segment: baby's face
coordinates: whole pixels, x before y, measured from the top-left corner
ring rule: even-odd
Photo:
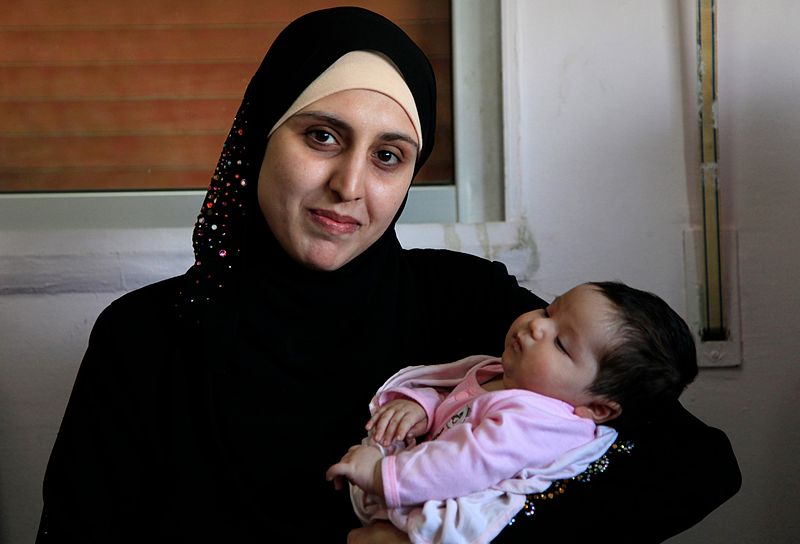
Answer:
[[[562,400],[574,406],[586,405],[594,398],[587,390],[598,374],[598,360],[610,344],[612,337],[614,314],[612,305],[598,290],[588,285],[580,285],[559,297],[545,309],[526,313],[515,320],[506,335],[504,352],[502,358],[504,373],[503,381],[505,388],[525,389]]]

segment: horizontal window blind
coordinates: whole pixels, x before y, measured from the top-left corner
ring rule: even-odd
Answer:
[[[336,5],[359,5],[376,11],[395,21],[423,48],[433,64],[439,86],[438,127],[434,152],[416,183],[453,183],[450,0],[374,0],[370,1],[280,0],[147,0],[108,2],[104,0],[25,0],[0,13],[0,192],[63,191],[206,188],[244,89],[273,39],[290,21],[308,11]]]

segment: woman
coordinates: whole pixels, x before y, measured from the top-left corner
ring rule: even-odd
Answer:
[[[399,28],[376,14],[354,7],[310,13],[288,26],[276,40],[249,85],[224,148],[194,232],[196,263],[186,274],[123,296],[102,313],[94,328],[47,471],[39,542],[114,542],[162,539],[237,542],[342,542],[357,523],[347,500],[324,481],[325,468],[361,436],[368,398],[389,374],[411,362],[427,364],[454,360],[473,353],[500,353],[504,331],[516,316],[545,302],[518,286],[502,265],[449,251],[401,250],[394,229],[412,179],[429,155],[434,141],[436,89],[428,60]],[[364,541],[403,537],[386,526],[352,534]],[[585,514],[586,505],[575,504],[550,518]],[[516,523],[525,538],[536,525]]]

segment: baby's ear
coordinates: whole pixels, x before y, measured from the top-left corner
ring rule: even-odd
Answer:
[[[609,421],[619,416],[622,411],[622,407],[615,401],[610,400],[603,397],[596,397],[586,404],[580,406],[576,406],[574,410],[575,414],[581,417],[593,420],[597,424],[601,424]]]

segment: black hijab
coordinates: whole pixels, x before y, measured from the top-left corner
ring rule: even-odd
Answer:
[[[270,129],[308,85],[344,54],[361,49],[382,53],[395,64],[413,94],[420,120],[423,144],[415,169],[415,174],[429,156],[434,142],[436,86],[429,60],[401,29],[381,16],[361,8],[335,8],[307,14],[290,24],[276,39],[248,87],[224,147],[194,231],[196,263],[189,271],[179,307],[183,316],[206,342],[200,356],[213,371],[209,384],[211,421],[219,454],[224,461],[231,499],[254,525],[252,533],[296,535],[297,512],[313,502],[326,505],[312,513],[319,523],[305,529],[324,531],[306,541],[344,541],[347,530],[358,525],[345,494],[335,493],[324,479],[325,469],[362,438],[371,393],[392,373],[426,351],[421,341],[424,330],[413,271],[403,254],[392,224],[373,245],[341,268],[331,272],[311,270],[294,261],[277,242],[259,208],[256,187]],[[281,496],[277,509],[266,506],[277,493]]]
[[[310,13],[295,20],[278,35],[250,82],[222,151],[194,230],[195,265],[188,273],[194,280],[179,306],[195,315],[195,306],[219,298],[222,293],[231,289],[247,264],[243,260],[283,258],[272,251],[281,253],[259,209],[257,198],[258,177],[268,140],[268,132],[305,88],[340,57],[352,51],[367,50],[382,53],[394,63],[410,89],[417,107],[424,145],[419,154],[415,168],[415,175],[428,158],[434,145],[436,105],[436,86],[433,71],[427,57],[402,30],[386,18],[362,8],[334,8]],[[393,222],[379,241],[339,272],[322,276],[359,275],[358,270],[376,254],[398,247],[394,226],[402,210],[402,205]]]

